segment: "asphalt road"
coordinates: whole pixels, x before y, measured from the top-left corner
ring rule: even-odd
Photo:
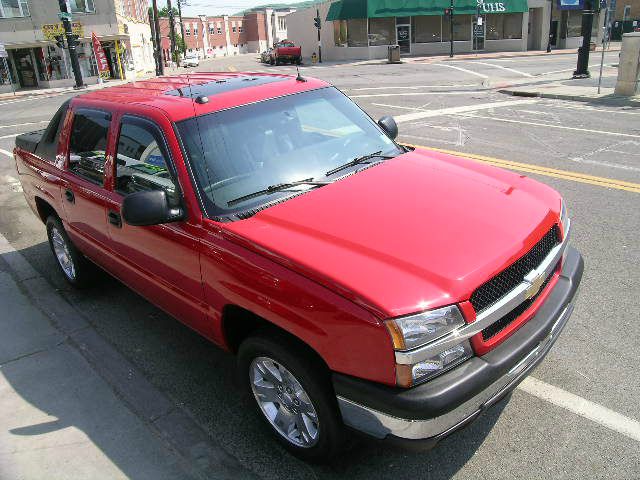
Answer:
[[[468,428],[449,437],[431,452],[409,452],[370,442],[358,443],[330,466],[313,466],[300,462],[277,446],[232,383],[234,360],[106,275],[97,288],[79,293],[69,288],[55,269],[42,224],[30,212],[21,194],[10,155],[15,133],[41,128],[68,94],[44,98],[0,101],[0,231],[64,297],[86,314],[93,327],[146,374],[151,381],[183,407],[243,465],[265,479],[294,478],[408,479],[423,478],[640,478],[640,439],[621,433],[625,425],[640,429],[640,384],[638,376],[640,253],[638,234],[640,223],[640,111],[629,107],[510,97],[496,92],[495,87],[515,83],[540,82],[552,78],[567,78],[576,64],[574,55],[406,63],[401,65],[367,64],[302,67],[302,73],[330,80],[376,118],[387,113],[399,119],[401,142],[491,157],[493,162],[510,161],[509,167],[555,187],[565,197],[573,223],[573,244],[584,254],[586,269],[575,313],[553,350],[532,376],[543,383],[516,390],[510,399],[500,403]],[[252,55],[215,60],[199,70],[295,71],[292,67],[272,67],[258,64]],[[617,53],[606,53],[605,64],[616,64]],[[536,385],[558,387],[548,396]],[[604,69],[610,81],[616,68]]]

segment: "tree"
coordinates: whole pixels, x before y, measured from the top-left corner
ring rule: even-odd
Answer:
[[[181,36],[177,33],[174,36],[175,43],[176,47],[176,51],[173,56],[173,61],[177,62],[181,56],[183,56],[187,49],[186,44]]]
[[[166,6],[158,10],[158,13],[159,17],[168,17],[169,15],[169,11],[167,7]],[[178,10],[174,7],[172,7],[172,10],[174,17],[178,17]]]

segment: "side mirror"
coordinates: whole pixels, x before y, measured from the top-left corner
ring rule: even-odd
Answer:
[[[398,127],[393,117],[391,116],[383,116],[378,120],[378,124],[387,134],[394,141],[398,135]]]
[[[153,190],[132,193],[124,197],[122,207],[122,217],[127,224],[134,226],[145,226],[162,224],[182,220],[184,216],[183,210],[178,207],[174,208],[170,207],[166,192],[161,190]]]

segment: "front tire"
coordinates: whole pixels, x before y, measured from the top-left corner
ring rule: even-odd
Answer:
[[[72,242],[68,236],[60,219],[56,216],[51,215],[47,218],[46,222],[47,234],[50,246],[56,260],[58,266],[66,281],[76,288],[84,288],[91,285],[95,279],[96,267],[84,257]]]
[[[283,335],[277,334],[263,334],[246,339],[239,348],[238,357],[238,374],[246,393],[254,398],[258,414],[274,432],[282,445],[295,455],[305,460],[318,462],[330,459],[339,452],[346,434],[338,410],[336,400],[331,388],[325,367],[303,348]]]

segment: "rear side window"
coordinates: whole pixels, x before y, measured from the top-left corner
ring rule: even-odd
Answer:
[[[98,185],[102,185],[104,180],[104,168],[106,156],[107,141],[110,122],[110,116],[106,113],[94,111],[85,111],[81,110],[75,113],[70,139],[69,152],[69,170],[79,176]]]

